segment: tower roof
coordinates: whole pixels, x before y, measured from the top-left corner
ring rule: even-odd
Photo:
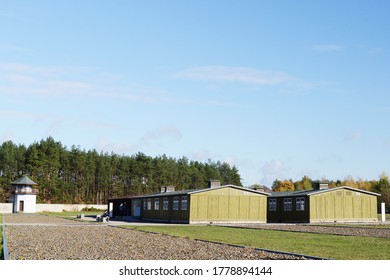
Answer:
[[[29,186],[35,185],[39,185],[26,176],[24,176],[15,181],[10,184],[15,185],[31,185]]]

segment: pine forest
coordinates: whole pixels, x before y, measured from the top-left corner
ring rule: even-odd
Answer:
[[[177,159],[163,155],[155,157],[151,157],[139,152],[132,156],[120,155],[113,153],[105,153],[94,150],[85,151],[74,145],[69,149],[59,142],[50,137],[27,146],[15,144],[11,141],[3,142],[0,148],[0,202],[7,202],[10,196],[10,183],[22,175],[27,175],[38,184],[39,193],[37,197],[37,203],[82,203],[105,204],[108,198],[157,192],[161,186],[173,186],[178,190],[203,188],[207,187],[207,182],[211,179],[220,180],[222,184],[230,184],[241,185],[241,179],[237,169],[225,163],[209,161],[205,163],[194,161],[190,161],[185,157]]]

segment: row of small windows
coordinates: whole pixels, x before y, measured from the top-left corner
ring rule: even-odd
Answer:
[[[299,197],[297,198],[296,199],[296,211],[304,211],[305,209],[305,198],[303,197]],[[292,211],[292,198],[284,198],[283,203],[283,210],[286,211]],[[269,211],[277,211],[277,199],[273,198],[271,199],[269,199]]]
[[[187,196],[182,196],[180,199],[178,196],[174,196],[176,197],[173,197],[172,209],[175,211],[179,210],[187,210],[187,206],[188,204],[187,200]],[[143,210],[155,210],[160,210],[160,199],[158,198],[154,198],[153,201],[153,209],[152,208],[152,200],[153,199],[149,198],[145,200],[143,200]],[[164,197],[163,200],[162,206],[162,210],[168,210],[169,208],[169,201],[167,197]],[[179,202],[181,199],[180,208],[179,206]]]

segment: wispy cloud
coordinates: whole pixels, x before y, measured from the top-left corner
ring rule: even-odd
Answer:
[[[140,102],[148,104],[187,104],[195,101],[186,99],[181,96],[175,96],[168,91],[161,88],[140,84],[129,79],[124,75],[119,76],[114,73],[108,73],[99,69],[85,67],[71,66],[46,66],[17,63],[9,63],[5,64],[0,64],[0,91],[4,94],[16,96],[32,96],[41,98],[62,96],[67,97],[71,95],[78,96],[115,100]]]
[[[31,76],[26,75],[14,74],[7,74],[9,75],[5,75],[4,78],[7,82],[15,84],[27,84],[36,83],[38,80],[35,78]]]
[[[282,179],[288,178],[288,174],[290,170],[291,169],[287,167],[283,161],[279,160],[275,159],[277,160],[272,160],[265,163],[260,169],[260,171],[263,175],[263,177],[260,182],[265,185],[270,187],[275,179],[281,180]]]
[[[14,139],[15,135],[14,131],[11,130],[7,130],[3,132],[0,136],[0,144],[5,143],[3,142],[9,141]]]
[[[196,161],[205,161],[211,158],[211,154],[209,150],[205,149],[204,149],[193,152],[189,157]]]
[[[22,47],[11,44],[5,43],[0,43],[0,52],[22,52],[29,51],[29,49]]]
[[[13,110],[0,110],[0,117],[6,119],[19,120],[24,121],[45,122],[48,120],[55,121],[64,121],[63,117],[57,115],[41,113],[25,111]]]
[[[100,137],[95,145],[95,149],[99,152],[101,151],[110,153],[111,152],[122,154],[129,154],[137,150],[137,145],[135,145],[130,142],[123,141],[118,143],[115,143],[109,140],[108,138],[104,137]]]
[[[370,48],[368,52],[370,55],[374,55],[378,54],[382,52],[382,48],[374,47],[372,48]]]
[[[359,130],[357,131],[346,133],[345,134],[343,138],[344,141],[356,141],[362,139],[363,135],[363,132]]]
[[[143,144],[147,144],[151,141],[160,140],[166,138],[177,140],[177,141],[182,139],[182,134],[178,128],[172,125],[168,125],[170,126],[163,126],[159,128],[156,130],[152,130],[145,133],[141,140]]]
[[[16,63],[10,63],[6,64],[0,64],[0,89],[2,93],[12,95],[31,95],[44,97],[47,96],[54,96],[74,94],[93,94],[94,83],[91,79],[92,71],[82,67],[73,67],[65,66],[61,67],[57,66],[37,66],[28,64]]]
[[[249,84],[264,85],[272,85],[279,84],[287,82],[294,80],[293,77],[283,72],[263,70],[253,69],[255,68],[241,67],[217,66],[202,66],[200,67],[193,67],[175,75],[176,77],[197,80],[211,81],[224,82],[233,82]]]
[[[3,18],[11,20],[25,21],[29,21],[30,20],[26,18],[14,13],[15,12],[4,11],[6,10],[0,10],[0,18]]]
[[[333,44],[320,44],[318,45],[313,45],[309,47],[314,51],[319,52],[340,52],[345,50],[345,47],[341,45]]]
[[[234,156],[229,156],[225,157],[222,161],[230,165],[230,166],[234,166],[237,165],[238,161],[238,159]]]

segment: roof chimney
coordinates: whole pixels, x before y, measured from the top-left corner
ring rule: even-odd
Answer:
[[[210,188],[214,188],[219,187],[221,186],[221,182],[218,180],[210,180],[208,184],[209,189]]]
[[[330,188],[329,187],[328,183],[320,183],[322,182],[318,183],[318,188],[317,186],[318,190],[322,190]]]
[[[161,193],[173,192],[175,191],[175,187],[171,186],[167,186],[165,187],[161,187],[160,190]]]

